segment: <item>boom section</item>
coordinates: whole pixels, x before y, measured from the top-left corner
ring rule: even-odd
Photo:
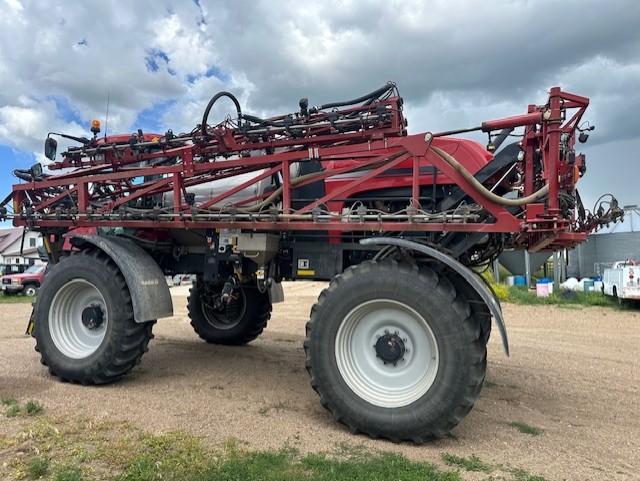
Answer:
[[[391,83],[358,105],[309,107],[302,101],[300,112],[264,119],[242,114],[238,104],[238,119],[228,118],[213,127],[207,124],[209,105],[202,122],[191,133],[175,135],[170,129],[163,135],[137,133],[130,136],[97,137],[63,153],[62,160],[48,166],[60,174],[27,177],[26,182],[15,185],[5,204],[12,200],[14,225],[44,230],[95,227],[190,229],[226,228],[259,231],[318,231],[365,236],[375,233],[435,232],[508,233],[511,245],[536,251],[568,247],[585,240],[587,233],[606,219],[584,214],[574,187],[586,169],[585,157],[574,150],[581,120],[590,100],[553,87],[545,105],[530,105],[526,114],[482,123],[477,127],[455,131],[408,135],[402,109],[403,101]],[[525,129],[512,155],[496,167],[499,154],[493,155],[496,139],[504,140],[517,126]],[[452,137],[457,133],[476,130],[488,133],[489,141],[487,148],[473,141]]]

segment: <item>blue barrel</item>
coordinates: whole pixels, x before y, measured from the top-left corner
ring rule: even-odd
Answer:
[[[526,277],[524,276],[515,276],[514,279],[514,285],[518,286],[526,286]]]

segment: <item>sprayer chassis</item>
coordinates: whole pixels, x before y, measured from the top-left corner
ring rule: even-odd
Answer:
[[[323,405],[353,431],[398,441],[420,442],[447,434],[470,410],[481,388],[486,368],[486,346],[493,316],[508,354],[508,345],[500,306],[490,289],[470,267],[492,261],[502,249],[555,250],[580,243],[601,219],[576,213],[575,181],[585,172],[584,156],[574,152],[575,135],[589,100],[554,88],[545,106],[530,105],[527,114],[483,123],[474,129],[407,136],[401,100],[392,84],[353,102],[310,108],[303,98],[300,112],[264,120],[242,114],[235,97],[225,92],[212,98],[201,122],[191,134],[138,134],[81,140],[82,147],[69,149],[51,169],[73,169],[54,176],[22,174],[29,181],[12,188],[14,224],[42,231],[51,267],[36,303],[31,324],[44,363],[60,378],[85,384],[111,383],[131,371],[146,350],[154,320],[172,315],[171,299],[163,276],[183,272],[197,275],[188,303],[192,327],[201,338],[213,344],[245,344],[260,335],[270,317],[272,303],[281,301],[280,281],[290,279],[332,280],[312,310],[306,331],[306,366]],[[453,134],[479,129],[489,134],[489,147],[498,147],[516,126],[526,129],[522,139],[495,156],[473,141],[451,138]],[[226,96],[235,102],[239,118],[210,127],[206,121],[214,102]],[[203,199],[197,191],[239,177],[243,179],[221,193]]]

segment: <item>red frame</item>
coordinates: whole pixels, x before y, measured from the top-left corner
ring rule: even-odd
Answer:
[[[535,150],[540,151],[544,181],[550,186],[547,203],[527,204],[524,218],[515,217],[506,208],[487,199],[475,190],[462,175],[428,148],[436,146],[450,153],[473,174],[493,157],[473,141],[428,134],[405,135],[400,97],[392,97],[368,106],[340,110],[342,114],[367,116],[369,127],[352,132],[334,132],[327,113],[321,112],[315,115],[317,127],[309,128],[303,138],[272,135],[269,139],[249,138],[238,128],[223,123],[210,130],[207,138],[186,135],[178,138],[183,144],[172,147],[164,142],[161,136],[146,135],[136,140],[137,147],[124,142],[114,146],[111,138],[65,153],[63,161],[51,167],[76,169],[39,181],[13,185],[14,225],[46,228],[107,227],[160,228],[230,228],[266,231],[290,231],[319,230],[333,232],[443,232],[447,231],[513,233],[517,243],[535,251],[571,246],[585,239],[590,226],[585,226],[578,232],[573,220],[562,217],[559,206],[559,192],[573,192],[576,180],[575,169],[581,167],[584,159],[578,155],[574,166],[561,156],[561,142],[572,151],[578,125],[590,101],[555,87],[550,90],[549,102],[543,106],[530,105],[527,114],[482,123],[484,132],[524,125],[526,131],[521,144],[525,155],[521,168],[524,178],[524,195],[529,195],[537,188],[534,177]],[[403,218],[388,217],[352,219],[318,213],[316,207],[323,205],[340,214],[346,198],[362,192],[397,186],[412,186],[409,204],[417,208],[419,187],[433,185],[433,174],[421,175],[420,168],[436,168],[436,184],[458,185],[495,219],[492,223],[443,218],[437,223],[418,211]],[[250,214],[242,213],[243,205],[236,205],[236,212],[201,212],[271,174],[279,174],[282,180],[281,210],[274,213],[272,209]],[[184,195],[188,187],[249,172],[263,170],[261,174],[215,198],[195,206],[186,204]],[[159,213],[152,219],[120,214],[113,209],[136,198],[173,191],[173,213]],[[324,179],[328,194],[294,212],[291,208],[291,190]],[[291,164],[303,160],[320,161],[325,170],[315,178],[296,183],[289,175]],[[98,210],[87,209],[96,196],[91,193],[97,184],[111,191],[112,202]],[[136,163],[175,156],[182,160],[177,165],[133,167]],[[74,213],[57,212],[52,206],[64,198],[73,198],[76,205]],[[275,149],[276,153],[250,157],[227,158],[232,155],[261,149]],[[161,174],[161,179],[140,183],[134,179]],[[54,197],[44,191],[57,186],[61,191]],[[269,197],[267,193],[250,201],[261,201]],[[357,175],[351,180],[338,177],[347,174]],[[403,174],[393,174],[398,168]]]

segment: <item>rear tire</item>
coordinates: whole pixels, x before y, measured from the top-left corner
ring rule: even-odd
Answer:
[[[233,292],[235,298],[227,305],[220,309],[216,308],[212,302],[218,293],[208,297],[211,303],[206,303],[196,284],[191,288],[188,300],[188,311],[191,325],[200,338],[209,343],[227,345],[244,345],[256,339],[266,327],[271,315],[272,307],[268,292],[260,293],[256,287],[243,286]]]
[[[52,267],[37,297],[34,309],[34,329],[33,334],[36,339],[36,349],[41,355],[43,364],[47,365],[51,374],[64,380],[84,384],[103,384],[117,380],[130,372],[140,361],[142,356],[148,349],[148,342],[153,336],[151,332],[153,322],[135,323],[131,298],[123,276],[110,258],[97,249],[75,253],[62,259]]]
[[[618,295],[616,286],[613,286],[613,296],[617,301],[619,306],[622,306],[623,302],[623,299],[620,297]]]
[[[369,261],[348,269],[341,275],[334,278],[312,309],[305,342],[306,366],[311,376],[311,385],[320,394],[321,404],[332,413],[336,420],[346,425],[354,432],[364,432],[373,438],[382,437],[398,442],[409,440],[420,444],[431,438],[444,436],[466,416],[478,395],[486,372],[485,334],[474,317],[467,301],[445,277],[440,277],[431,269],[406,262],[387,260],[381,262]]]

